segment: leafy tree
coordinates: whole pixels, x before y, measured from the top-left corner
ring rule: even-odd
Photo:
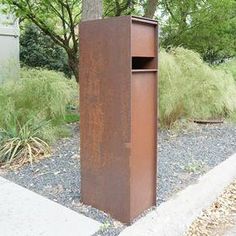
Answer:
[[[113,16],[130,15],[132,14],[147,17],[149,18],[153,18],[157,9],[158,4],[159,0],[112,0],[114,1],[108,0],[104,0],[104,16]]]
[[[212,62],[217,62],[236,55],[236,0],[190,0],[186,1],[180,0],[102,0],[56,0],[58,1],[42,0],[38,1],[32,0],[0,0],[1,2],[6,4],[9,9],[23,19],[27,19],[34,24],[46,35],[50,37],[56,44],[64,49],[68,56],[68,63],[75,76],[77,81],[79,81],[78,70],[78,63],[79,59],[78,50],[79,41],[78,24],[80,23],[82,10],[92,10],[87,14],[93,14],[97,12],[100,16],[103,2],[103,17],[135,14],[153,18],[157,12],[158,19],[161,23],[161,45],[166,48],[170,46],[182,46],[196,51],[200,53],[206,61]],[[82,4],[87,4],[87,8],[82,9]],[[84,19],[91,18],[84,13]]]
[[[104,0],[104,16],[114,16],[129,15],[135,11],[135,5],[136,5],[138,1],[136,0]]]
[[[79,81],[78,66],[78,36],[77,27],[80,21],[81,13],[81,0],[56,0],[58,1],[44,0],[39,1],[31,0],[0,0],[8,9],[19,17],[28,20],[33,23],[43,32],[51,38],[54,42],[65,50],[68,56],[68,63],[75,76],[77,81]]]
[[[71,77],[71,72],[68,66],[67,60],[67,56],[64,50],[59,46],[52,41],[50,37],[46,35],[38,29],[39,28],[32,24],[26,24],[24,31],[21,33],[20,42],[20,59],[22,64],[31,67],[38,67],[64,72],[67,76]]]
[[[162,32],[162,44],[164,47],[173,46],[178,46],[180,45],[187,48],[192,49],[198,52],[203,56],[204,60],[208,61],[212,63],[217,61],[217,62],[236,55],[236,1],[234,0],[224,0],[220,1],[216,0],[199,0],[201,1],[193,0],[186,1],[178,0],[162,0],[161,5],[162,17],[164,14],[164,19],[168,19],[163,23]]]
[[[78,64],[79,60],[78,49],[79,42],[78,27],[81,19],[82,5],[82,0],[59,0],[55,1],[47,0],[42,0],[38,1],[32,0],[0,0],[6,7],[5,11],[10,11],[22,19],[26,19],[35,24],[43,33],[51,38],[56,44],[64,49],[68,56],[68,63],[76,78],[77,82],[79,82],[79,77]],[[130,14],[132,7],[134,1],[126,0],[122,1],[118,0],[110,1],[104,0],[104,16],[116,16],[124,14]],[[92,6],[97,6],[97,10],[102,9],[102,0],[83,0],[83,4],[86,4],[91,11]],[[84,20],[91,17],[84,16]],[[88,14],[93,14],[90,10]]]

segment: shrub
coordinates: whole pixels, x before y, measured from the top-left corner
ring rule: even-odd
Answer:
[[[12,160],[20,156],[24,159],[26,156],[31,154],[30,160],[32,161],[40,153],[46,153],[47,149],[46,142],[49,143],[54,141],[60,137],[68,134],[68,130],[65,125],[65,115],[68,113],[67,108],[68,104],[73,104],[77,94],[77,85],[75,81],[74,82],[64,78],[64,76],[60,73],[45,70],[27,69],[23,68],[21,72],[21,79],[17,81],[6,83],[0,87],[0,130],[1,128],[0,141],[1,146],[0,151],[0,162]],[[41,151],[37,150],[37,147],[41,147]],[[7,148],[9,150],[6,155]]]
[[[21,63],[25,66],[40,68],[59,71],[70,77],[71,77],[72,73],[68,66],[68,62],[66,52],[60,47],[53,42],[50,37],[47,36],[42,32],[34,25],[29,23],[25,25],[25,28],[21,35],[20,40],[20,59]]]
[[[181,118],[194,118],[203,119],[225,117],[230,117],[236,109],[236,85],[232,76],[222,70],[213,68],[204,63],[198,54],[192,51],[181,48],[176,48],[168,53],[164,51],[161,52],[160,59],[160,74],[159,91],[160,97],[159,112],[161,125],[166,126],[170,126],[177,120]]]

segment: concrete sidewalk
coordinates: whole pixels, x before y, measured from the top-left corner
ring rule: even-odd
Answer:
[[[235,154],[214,168],[199,179],[198,183],[190,186],[180,192],[169,201],[165,202],[132,225],[121,232],[120,236],[183,236],[187,229],[196,218],[201,214],[203,210],[209,207],[224,190],[224,188],[231,184],[236,177],[236,154]],[[227,235],[236,235],[234,229]]]
[[[0,235],[3,236],[89,236],[98,231],[101,225],[100,223],[54,202],[9,181],[0,177]]]

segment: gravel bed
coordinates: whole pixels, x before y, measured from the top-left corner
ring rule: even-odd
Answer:
[[[157,204],[167,200],[175,193],[192,183],[201,175],[227,158],[227,157],[236,152],[236,126],[231,124],[220,124],[218,125],[197,125],[192,131],[182,132],[177,134],[167,131],[160,131],[158,135],[159,151],[158,156],[159,160],[158,167],[158,193]],[[27,165],[17,170],[12,170],[8,171],[0,170],[0,175],[12,181],[76,211],[104,223],[101,229],[96,235],[108,236],[117,236],[126,226],[113,219],[106,214],[94,208],[80,204],[80,174],[79,151],[79,128],[73,124],[73,137],[58,141],[53,148],[53,153],[50,157],[33,164],[33,166]]]

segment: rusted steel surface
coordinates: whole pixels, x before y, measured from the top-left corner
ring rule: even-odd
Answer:
[[[137,21],[145,23],[148,23],[150,26],[150,24],[157,25],[158,24],[156,20],[145,17],[135,16],[133,16],[131,17],[132,21]]]
[[[81,135],[81,187],[82,201],[86,204],[91,205],[110,214],[115,218],[127,224],[145,209],[155,205],[156,171],[156,123],[157,119],[156,110],[156,73],[156,57],[152,58],[145,64],[149,66],[143,66],[145,62],[139,62],[138,67],[147,67],[132,70],[132,55],[131,50],[133,43],[132,31],[133,23],[130,16],[83,22],[80,26],[80,87]],[[146,42],[155,41],[152,55],[156,56],[156,43],[157,34],[153,34],[154,39],[147,40]],[[145,18],[145,23],[140,22],[140,28],[142,33],[144,25],[149,26]],[[152,31],[156,30],[156,25],[152,22],[151,27]],[[138,21],[135,21],[135,28],[137,28]],[[149,72],[144,71],[149,67]]]
[[[157,129],[156,124],[157,120],[156,113],[157,108],[156,101],[157,100],[156,95],[157,84],[156,82],[157,74],[152,72],[141,72],[133,73],[132,78],[131,111],[131,157],[130,162],[131,192],[131,218],[135,217],[143,211],[151,206],[154,206],[156,202],[156,137]]]
[[[132,21],[131,34],[131,52],[133,57],[155,57],[155,48],[156,42],[155,43],[156,36],[155,38],[156,33],[156,29],[155,25],[141,22],[137,21]]]

